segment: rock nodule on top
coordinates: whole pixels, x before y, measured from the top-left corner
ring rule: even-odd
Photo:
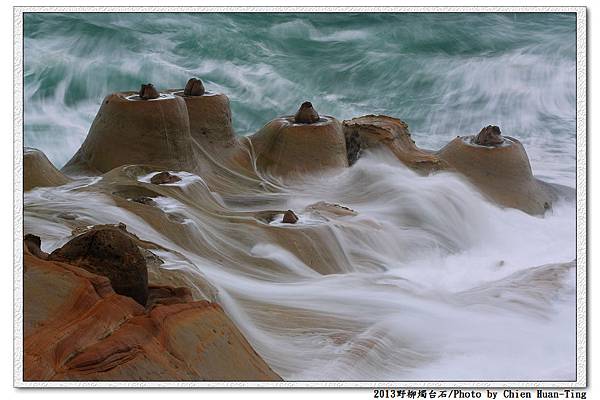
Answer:
[[[473,143],[484,146],[493,146],[501,144],[505,141],[498,126],[489,125],[489,126],[483,128],[479,133],[473,140]]]
[[[191,78],[187,83],[184,89],[184,95],[187,96],[201,96],[205,93],[205,89],[203,84],[201,80],[197,78]]]
[[[319,121],[319,115],[313,107],[312,102],[304,102],[300,107],[296,114],[295,113],[294,122],[297,123],[310,124]]]
[[[157,99],[160,95],[159,93],[151,83],[147,83],[149,84],[142,84],[139,93],[139,97],[144,100]]]

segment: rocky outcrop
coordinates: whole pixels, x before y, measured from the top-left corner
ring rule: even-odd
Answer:
[[[144,306],[148,297],[148,274],[145,259],[137,245],[120,227],[102,226],[90,230],[75,237],[62,247],[52,252],[48,258],[52,261],[60,261],[75,265],[88,271],[108,278],[115,292],[132,298]]]
[[[196,166],[190,131],[190,125],[185,101],[180,96],[166,95],[150,100],[144,100],[137,93],[131,92],[110,94],[104,100],[81,147],[63,169],[66,173],[86,171],[93,173],[105,173],[118,166],[130,164],[151,164],[158,167],[174,170],[193,170]]]
[[[256,156],[256,164],[259,169],[273,175],[286,177],[308,173],[322,172],[334,168],[343,168],[348,166],[348,159],[346,153],[346,143],[342,126],[338,120],[329,116],[321,116],[317,122],[311,123],[296,123],[294,115],[275,119],[268,123],[258,132],[250,137]]]
[[[475,139],[471,136],[458,137],[453,140],[436,154],[441,159],[448,164],[448,170],[458,172],[464,176],[491,200],[505,207],[517,208],[530,214],[542,214],[551,207],[556,196],[551,186],[533,177],[528,157],[522,145],[517,139],[506,136],[500,145],[488,145],[472,144],[474,140],[481,140],[481,143],[488,143],[489,137],[496,135],[487,128],[483,128],[483,138]]]
[[[205,301],[193,301],[189,289],[164,286],[150,286],[146,308],[129,297],[114,292],[110,279],[66,262],[38,258],[24,245],[24,381],[70,380],[75,381],[153,381],[220,380],[281,380],[256,353],[227,316],[219,305]]]
[[[37,187],[49,187],[60,186],[70,182],[70,179],[63,174],[58,170],[54,166],[48,159],[43,152],[36,149],[25,147],[23,154],[23,190],[28,191]]]
[[[381,146],[385,146],[403,163],[409,167],[418,171],[428,172],[445,168],[444,164],[436,155],[418,148],[412,139],[406,123],[398,119],[381,115],[368,115],[349,120],[343,121],[344,133],[346,142],[347,156],[350,165],[357,161],[361,152],[365,149]]]

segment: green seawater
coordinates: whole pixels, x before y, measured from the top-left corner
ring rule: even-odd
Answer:
[[[42,149],[59,168],[69,159],[83,141],[104,96],[114,91],[137,90],[141,83],[151,82],[160,89],[183,87],[191,76],[202,78],[208,90],[225,93],[230,97],[235,130],[240,135],[252,134],[274,117],[293,114],[303,101],[311,101],[319,113],[345,119],[367,114],[386,114],[406,120],[418,145],[438,149],[456,135],[472,134],[489,124],[499,125],[503,133],[523,140],[537,176],[574,187],[575,173],[576,61],[576,15],[565,13],[247,13],[27,13],[24,20],[25,145]]]

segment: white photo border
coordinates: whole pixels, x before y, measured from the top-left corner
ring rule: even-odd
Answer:
[[[14,387],[163,387],[182,388],[186,387],[297,388],[390,388],[400,387],[421,388],[469,387],[476,388],[555,388],[559,387],[582,388],[587,386],[587,165],[587,24],[586,7],[383,7],[236,7],[192,7],[188,6],[178,7],[97,7],[77,6],[61,7],[55,6],[33,7],[13,7],[14,25],[14,96],[13,100],[14,126],[14,246],[14,382]],[[289,381],[285,382],[243,381],[169,381],[165,382],[151,381],[23,381],[23,374],[23,160],[23,14],[29,12],[219,12],[223,13],[240,12],[256,13],[261,12],[377,12],[381,13],[394,12],[435,13],[454,12],[577,13],[576,97],[577,101],[576,128],[577,138],[576,151],[577,251],[576,274],[576,306],[577,316],[576,380],[572,381]]]

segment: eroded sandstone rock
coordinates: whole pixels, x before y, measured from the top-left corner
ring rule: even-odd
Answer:
[[[417,147],[411,137],[407,124],[399,119],[381,115],[367,115],[342,122],[343,123],[347,152],[347,157],[350,165],[355,164],[363,150],[380,146],[385,146],[403,163],[409,167],[421,172],[429,172],[445,168],[443,162],[435,155]]]
[[[60,261],[75,265],[88,271],[109,278],[110,282],[116,293],[131,297],[141,305],[145,305],[148,295],[148,274],[145,259],[137,245],[126,233],[126,228],[105,226],[100,228],[92,229],[77,236],[60,248],[52,252],[48,258],[53,261]]]
[[[25,247],[24,262],[24,316],[23,377],[25,381],[170,381],[226,380],[237,381],[281,380],[257,354],[218,305],[205,301],[190,301],[189,292],[184,288],[151,287],[151,307],[144,308],[133,299],[114,293],[108,278],[91,273],[84,269],[59,261],[48,261],[35,257]]]
[[[119,166],[133,164],[150,164],[163,169],[193,171],[197,164],[190,129],[190,124],[185,102],[181,96],[168,96],[149,101],[141,100],[134,92],[123,92],[109,95],[104,100],[91,126],[88,134],[83,144],[62,170],[68,173],[105,173]]]
[[[37,187],[51,187],[63,185],[71,181],[68,177],[61,173],[48,159],[43,152],[36,149],[25,147],[23,154],[23,190],[28,191]]]

